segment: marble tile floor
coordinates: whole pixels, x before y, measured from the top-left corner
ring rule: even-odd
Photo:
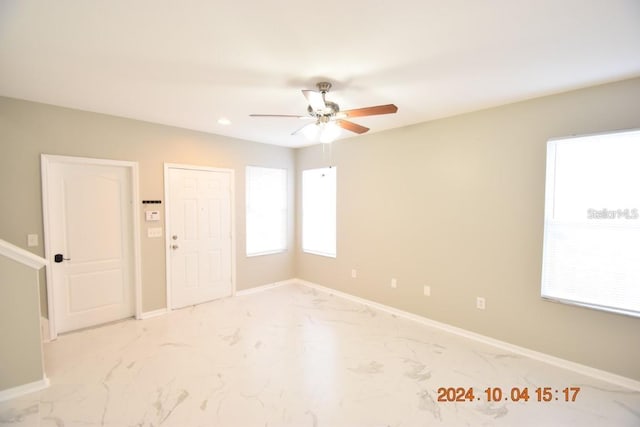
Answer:
[[[172,312],[164,316],[141,321],[130,320],[66,335],[45,346],[46,365],[51,388],[0,404],[0,426],[93,426],[125,427],[194,426],[254,427],[289,426],[319,427],[496,426],[640,426],[640,392],[628,390],[435,329],[299,285],[287,285],[259,293],[217,301]],[[475,399],[458,402],[438,402],[439,388],[473,388]],[[513,388],[529,390],[529,401],[504,400]],[[552,401],[538,403],[535,388],[551,387]],[[502,389],[502,400],[490,403],[484,390],[488,387]],[[563,388],[581,387],[574,402],[565,402]]]

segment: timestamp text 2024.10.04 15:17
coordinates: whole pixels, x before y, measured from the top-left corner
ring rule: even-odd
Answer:
[[[473,387],[440,387],[438,390],[438,402],[467,402],[483,400],[490,402],[506,401],[521,402],[526,402],[530,401],[539,402],[551,402],[555,401],[568,402],[575,402],[581,389],[580,387],[566,387],[562,389],[557,389],[553,387],[539,387],[529,390],[529,387],[511,387],[511,389],[498,387],[488,387],[478,394],[475,393]]]

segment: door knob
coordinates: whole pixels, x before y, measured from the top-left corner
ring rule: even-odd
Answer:
[[[68,258],[64,258],[63,254],[55,254],[54,257],[54,262],[56,263],[60,263],[64,261],[71,260]]]
[[[177,235],[173,235],[172,238],[173,240],[177,240],[178,238],[178,236]]]
[[[175,244],[170,247],[174,250],[175,250],[179,248],[179,246]]]

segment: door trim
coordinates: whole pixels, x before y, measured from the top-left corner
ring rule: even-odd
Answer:
[[[51,244],[48,237],[51,229],[50,216],[48,205],[50,198],[48,188],[49,165],[56,163],[77,164],[85,165],[125,167],[130,170],[131,184],[132,206],[130,212],[133,231],[133,265],[135,318],[140,319],[142,314],[141,283],[141,262],[139,210],[139,175],[137,162],[91,158],[41,154],[42,203],[44,248],[45,254],[44,258],[51,262],[48,258]],[[49,330],[50,340],[57,339],[57,331],[55,317],[55,307],[54,303],[56,296],[54,295],[53,276],[51,268],[47,267],[45,271],[46,279],[47,299],[49,323]]]
[[[178,169],[198,171],[205,171],[226,173],[229,175],[230,193],[230,217],[231,239],[231,296],[236,295],[236,253],[235,198],[235,169],[221,168],[173,163],[164,163],[164,188],[165,210],[164,221],[165,219],[165,251],[166,297],[167,313],[173,310],[171,302],[171,274],[170,249],[171,243],[169,229],[170,221],[169,174],[169,169]]]

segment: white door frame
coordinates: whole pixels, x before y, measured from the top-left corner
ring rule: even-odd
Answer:
[[[140,319],[142,314],[141,299],[141,263],[139,209],[139,178],[137,162],[65,156],[41,154],[41,168],[43,215],[45,259],[48,259],[51,243],[48,237],[51,229],[50,219],[51,215],[48,206],[50,197],[48,189],[48,179],[49,165],[56,163],[61,163],[87,165],[125,167],[129,169],[131,178],[131,184],[132,206],[130,212],[133,231],[133,265],[135,318]],[[55,319],[55,313],[53,276],[50,266],[46,270],[48,316],[50,340],[57,339],[57,331]]]
[[[231,239],[231,295],[236,295],[236,247],[235,212],[235,173],[234,169],[210,167],[184,164],[170,163],[164,163],[164,187],[165,209],[165,257],[166,279],[166,303],[168,312],[173,310],[171,302],[171,252],[170,247],[172,242],[169,231],[170,227],[170,214],[171,210],[169,205],[170,201],[169,194],[169,169],[180,169],[196,171],[206,171],[227,173],[229,175],[230,191],[230,217]]]

